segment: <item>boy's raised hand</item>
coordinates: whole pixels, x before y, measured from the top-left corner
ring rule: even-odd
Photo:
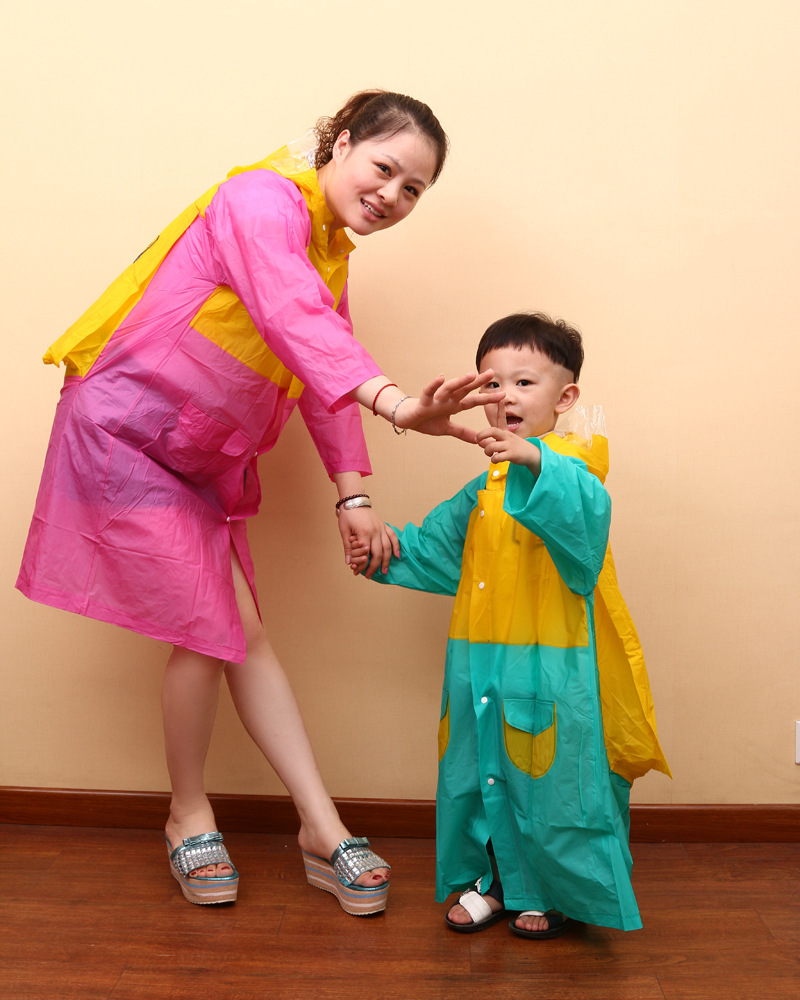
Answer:
[[[493,463],[508,461],[514,464],[527,466],[537,476],[541,467],[541,453],[535,445],[507,428],[504,403],[499,403],[486,406],[486,414],[491,426],[479,432],[476,441]]]

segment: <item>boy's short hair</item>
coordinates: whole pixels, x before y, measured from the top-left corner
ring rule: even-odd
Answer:
[[[535,349],[571,373],[574,382],[578,381],[584,357],[581,333],[561,319],[555,320],[543,313],[518,313],[510,315],[491,324],[482,336],[477,349],[476,368],[480,370],[481,363],[486,354],[494,349],[506,347]]]

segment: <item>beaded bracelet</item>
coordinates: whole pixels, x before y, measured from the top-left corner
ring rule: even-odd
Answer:
[[[409,395],[405,395],[395,405],[391,412],[391,425],[396,435],[405,435],[407,429],[398,430],[395,423],[395,417],[396,411],[400,404],[409,398],[413,398]]]
[[[344,505],[349,501],[359,498],[366,498],[368,501],[370,498],[368,494],[360,493],[362,494],[354,494],[340,499],[336,504],[336,508],[338,511],[340,507]]]
[[[373,415],[377,416],[376,404],[379,396],[386,388],[393,387],[397,387],[397,383],[387,383],[380,388],[377,392],[373,400],[372,409]]]

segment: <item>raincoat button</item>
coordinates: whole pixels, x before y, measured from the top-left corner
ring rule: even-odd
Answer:
[[[323,224],[322,228],[324,232],[325,231],[327,230],[327,225],[325,224]]]
[[[495,784],[495,779],[491,778],[489,778],[487,782],[489,786],[490,785],[491,786]]]
[[[226,519],[226,523],[229,523],[231,519],[229,515]]]
[[[494,470],[492,474],[493,478],[495,478],[499,476],[499,470]]]
[[[480,516],[482,519],[485,515],[485,512],[486,511],[482,510],[480,512]]]
[[[487,704],[488,702],[488,698],[485,696],[484,695],[481,699],[481,703],[483,704]]]
[[[479,590],[483,590],[485,586],[485,584],[482,580],[478,585]]]

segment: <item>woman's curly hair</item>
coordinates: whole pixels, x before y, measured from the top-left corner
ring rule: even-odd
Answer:
[[[380,90],[364,90],[353,95],[333,117],[321,117],[314,128],[318,141],[315,164],[318,169],[331,160],[336,140],[343,130],[348,130],[353,143],[393,136],[404,131],[414,131],[429,139],[436,152],[436,165],[431,182],[435,182],[442,170],[449,148],[449,140],[438,120],[427,105],[406,95]]]

